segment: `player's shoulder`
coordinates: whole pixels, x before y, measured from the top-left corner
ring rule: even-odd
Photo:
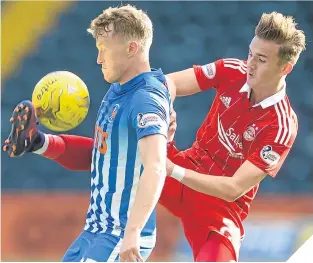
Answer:
[[[271,107],[271,116],[272,120],[271,125],[275,134],[275,143],[286,145],[294,141],[295,137],[297,136],[298,128],[298,121],[297,116],[291,105],[287,95],[283,99],[278,102]]]
[[[156,105],[168,108],[168,106],[166,106],[170,104],[170,97],[168,89],[164,84],[158,81],[154,82],[153,80],[152,82],[148,82],[144,85],[142,85],[135,90],[132,97],[132,101],[131,103],[132,105],[136,105],[136,107],[140,107],[141,103],[142,104]]]
[[[136,88],[134,96],[138,98],[139,97],[153,97],[166,98],[166,100],[169,96],[169,90],[167,86],[166,85],[166,80],[164,75],[157,75],[151,74],[144,78],[144,80],[138,88]]]
[[[239,59],[235,58],[222,58],[221,60],[220,58],[220,63],[221,63],[223,67],[234,74],[238,74],[245,75],[247,71],[247,62],[244,60]]]

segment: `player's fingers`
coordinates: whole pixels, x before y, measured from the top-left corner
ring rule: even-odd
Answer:
[[[141,262],[144,262],[144,260],[140,253],[138,249],[136,248],[137,249],[133,249],[133,253],[137,259]]]
[[[177,118],[175,110],[172,110],[170,114],[170,123],[176,122],[176,116]]]
[[[127,262],[126,258],[125,260],[121,255],[119,258],[120,263],[121,262]]]
[[[135,262],[137,261],[136,258],[131,249],[129,250],[127,250],[121,253],[120,256],[120,261],[123,262]]]

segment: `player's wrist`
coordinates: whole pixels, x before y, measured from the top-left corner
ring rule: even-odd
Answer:
[[[174,168],[172,174],[170,176],[175,179],[179,181],[180,182],[182,181],[185,176],[186,172],[186,169],[180,166],[176,165],[174,165]]]

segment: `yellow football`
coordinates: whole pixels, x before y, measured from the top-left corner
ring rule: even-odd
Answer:
[[[32,102],[35,108],[36,115],[41,124],[53,131],[61,132],[71,130],[81,124],[86,117],[89,109],[90,99],[88,89],[83,80],[73,73],[66,71],[55,71],[44,76],[35,86],[32,96]]]

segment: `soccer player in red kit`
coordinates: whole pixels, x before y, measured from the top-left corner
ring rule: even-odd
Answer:
[[[169,88],[176,90],[178,96],[190,95],[214,87],[217,93],[212,106],[204,122],[197,133],[196,140],[190,149],[180,152],[170,143],[168,150],[169,160],[167,166],[168,176],[159,203],[181,219],[186,237],[192,249],[195,261],[237,261],[240,246],[244,236],[243,220],[247,217],[251,203],[257,192],[260,182],[268,175],[274,178],[284,162],[296,138],[298,126],[296,115],[292,109],[286,93],[285,77],[291,72],[305,46],[305,36],[303,31],[297,29],[293,18],[275,12],[262,15],[250,45],[247,62],[237,59],[221,59],[203,66],[198,66],[168,75]]]

